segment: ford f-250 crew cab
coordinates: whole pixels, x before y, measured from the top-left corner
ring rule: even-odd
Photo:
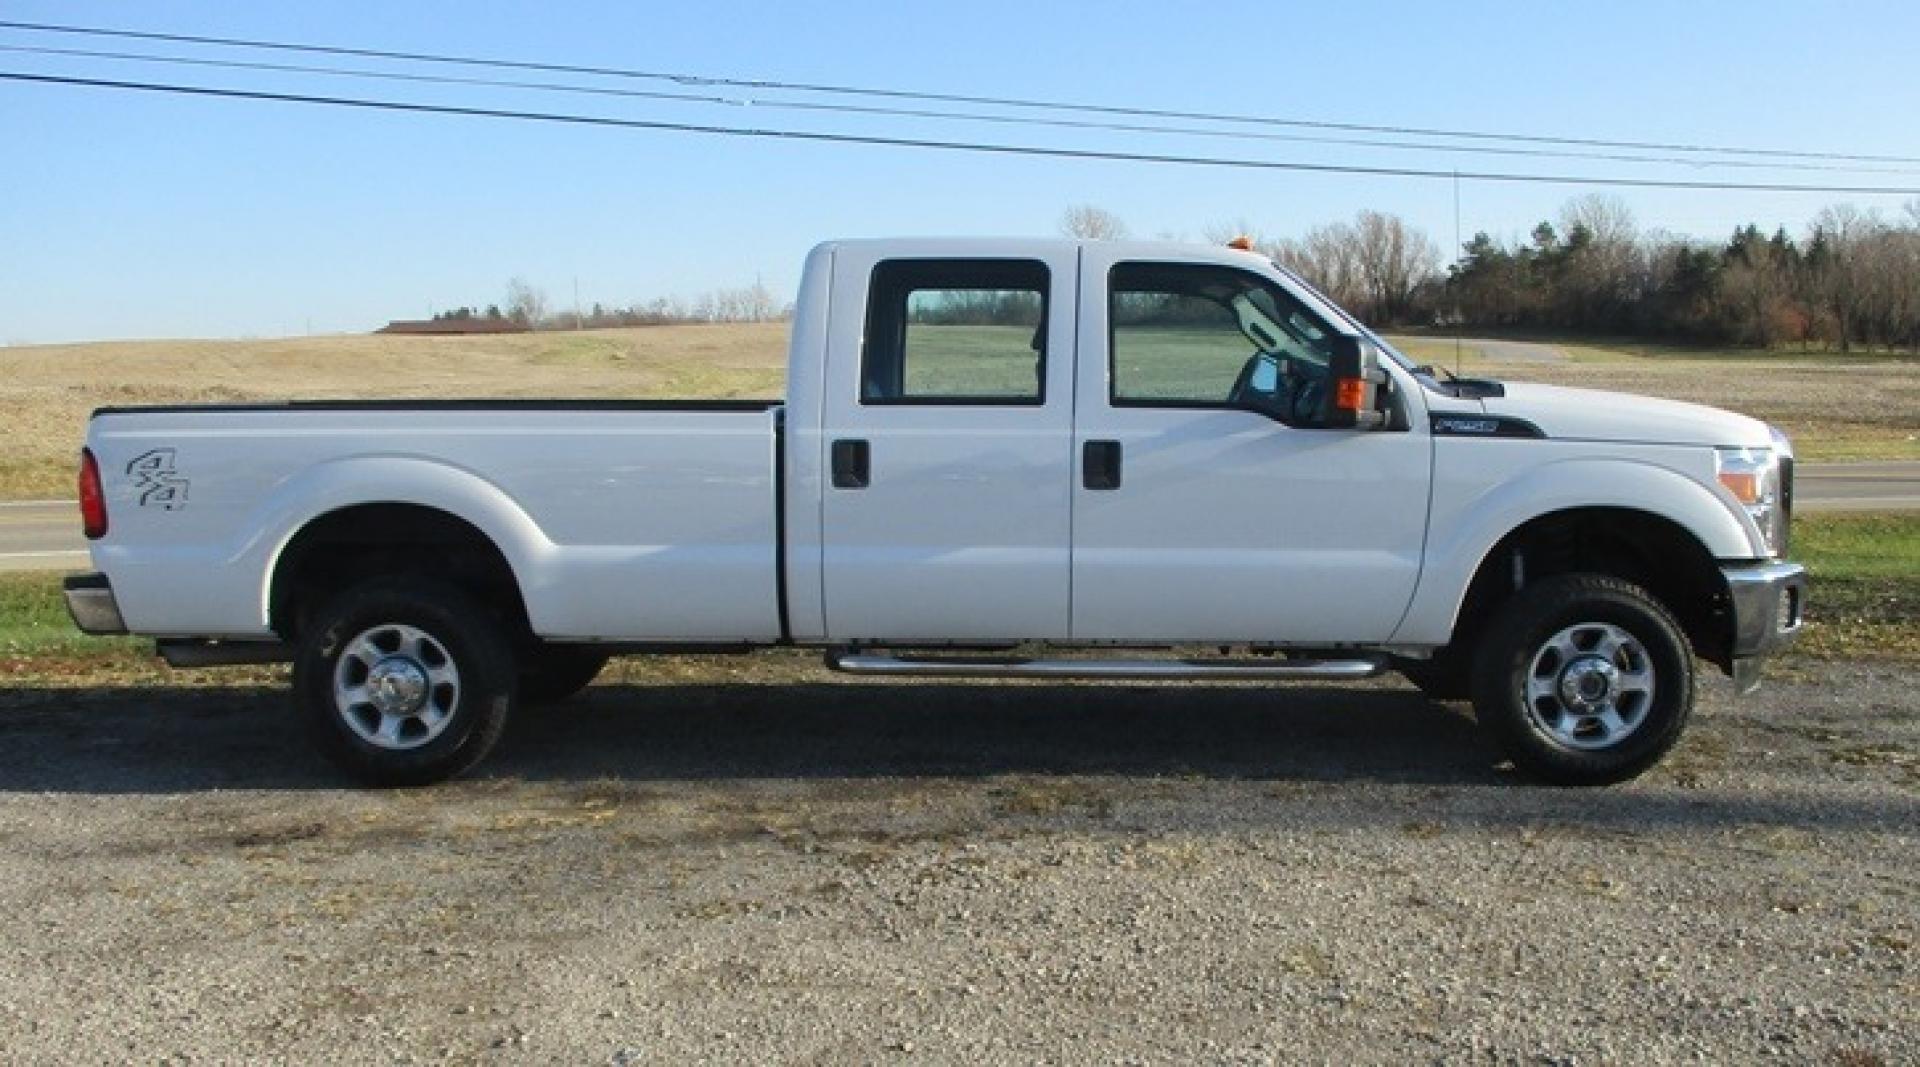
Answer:
[[[1678,740],[1694,699],[1696,655],[1751,689],[1762,657],[1795,634],[1805,605],[1805,572],[1786,561],[1793,457],[1786,438],[1753,419],[1704,407],[1606,393],[1440,377],[1414,364],[1284,268],[1244,249],[1061,240],[917,239],[824,243],[808,257],[793,316],[786,402],[328,402],[99,410],[91,420],[79,487],[95,573],[68,579],[68,606],[86,632],[151,634],[174,665],[291,659],[295,703],[325,755],[372,783],[423,783],[467,770],[495,743],[515,705],[563,698],[587,684],[612,653],[818,645],[836,669],[874,674],[1187,679],[1341,679],[1399,669],[1435,698],[1472,698],[1479,720],[1523,771],[1559,783],[1609,783],[1640,773]]]

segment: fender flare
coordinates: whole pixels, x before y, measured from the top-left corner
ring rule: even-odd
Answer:
[[[318,463],[276,487],[252,512],[243,527],[254,532],[228,563],[249,568],[258,576],[257,603],[261,626],[269,622],[273,581],[289,545],[302,530],[321,518],[347,508],[379,504],[407,505],[437,510],[468,523],[494,544],[505,558],[524,599],[531,575],[540,571],[556,547],[526,511],[501,488],[469,470],[441,461],[406,455],[361,455]]]
[[[1426,558],[1415,595],[1391,642],[1412,646],[1437,646],[1449,642],[1471,581],[1500,542],[1524,524],[1558,512],[1594,508],[1609,508],[1642,512],[1674,523],[1698,540],[1711,558],[1721,559],[1753,558],[1759,533],[1752,521],[1694,478],[1652,462],[1618,458],[1570,458],[1532,468],[1520,476],[1495,486],[1458,510],[1461,519],[1449,529],[1429,529]]]

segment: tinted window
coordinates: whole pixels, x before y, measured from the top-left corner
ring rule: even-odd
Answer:
[[[873,274],[861,376],[862,403],[943,403],[1038,404],[1044,399],[1045,354],[1048,271],[1042,262],[1022,260],[897,260],[878,264]]]

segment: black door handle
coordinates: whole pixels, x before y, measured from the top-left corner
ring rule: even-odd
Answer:
[[[864,440],[834,440],[831,450],[832,484],[837,488],[863,489],[870,485],[869,443]]]
[[[1108,440],[1087,440],[1083,446],[1083,486],[1090,490],[1112,490],[1120,487],[1122,478],[1122,451],[1120,442]]]

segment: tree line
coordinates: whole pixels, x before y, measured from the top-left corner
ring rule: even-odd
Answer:
[[[1500,238],[1477,232],[1449,264],[1429,236],[1392,214],[1363,210],[1351,221],[1319,226],[1296,238],[1264,238],[1244,224],[1209,228],[1208,240],[1250,235],[1259,250],[1295,271],[1368,322],[1383,325],[1457,324],[1477,328],[1574,332],[1744,345],[1920,350],[1920,200],[1911,201],[1895,219],[1844,204],[1825,208],[1797,235],[1745,225],[1720,242],[1639,229],[1627,207],[1615,197],[1595,195],[1568,201],[1555,220],[1543,220],[1524,237]],[[1082,205],[1063,216],[1062,230],[1076,236],[1114,240],[1127,234],[1123,221],[1097,208]]]
[[[614,307],[600,302],[578,309],[554,309],[545,291],[516,276],[507,285],[504,301],[485,307],[463,306],[433,314],[432,321],[507,320],[535,330],[558,330],[688,324],[781,322],[791,316],[792,306],[782,302],[759,280],[746,287],[717,289],[691,298],[663,297]]]

